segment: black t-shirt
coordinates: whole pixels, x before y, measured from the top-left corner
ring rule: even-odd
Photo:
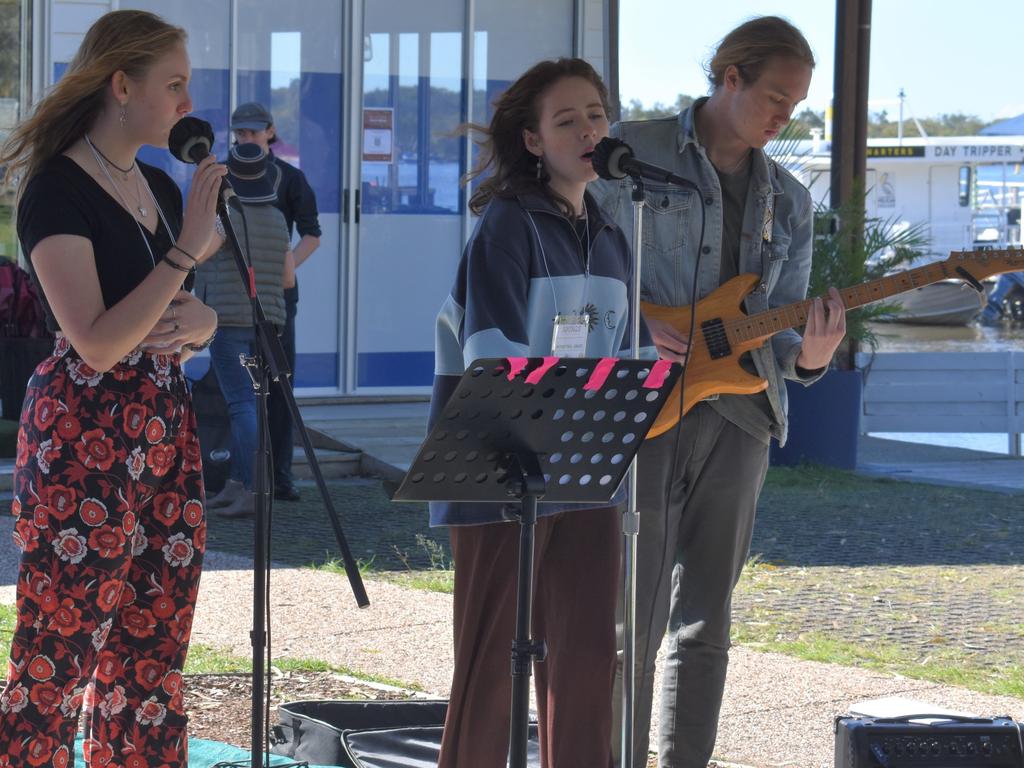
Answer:
[[[44,293],[35,276],[31,255],[36,245],[49,236],[66,234],[85,237],[91,241],[105,307],[110,309],[141,283],[154,267],[143,237],[147,239],[154,259],[159,262],[173,243],[161,220],[154,235],[139,227],[131,214],[72,159],[60,154],[45,164],[28,182],[18,206],[17,230],[33,279],[39,287],[49,331],[60,330]],[[140,162],[139,166],[176,237],[180,233],[183,211],[181,193],[170,177],[161,170]]]
[[[296,228],[300,236],[311,235],[319,238],[322,233],[320,228],[315,194],[302,171],[270,153],[271,158],[280,169],[281,179],[277,192],[277,198],[274,205],[284,214],[290,237]]]

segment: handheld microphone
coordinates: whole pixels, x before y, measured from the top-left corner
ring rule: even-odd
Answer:
[[[605,137],[595,147],[592,158],[593,168],[600,178],[612,180],[624,178],[628,175],[700,191],[696,184],[664,168],[640,160],[635,157],[632,147],[624,141],[611,137]]]
[[[170,131],[168,145],[170,152],[179,160],[185,163],[197,164],[209,155],[214,141],[214,133],[210,123],[199,118],[186,116],[179,120]],[[232,204],[237,204],[237,197],[230,183],[227,178],[221,178],[220,199],[225,205]]]

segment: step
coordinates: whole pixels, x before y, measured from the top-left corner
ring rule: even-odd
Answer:
[[[362,453],[358,451],[340,450],[333,450],[316,447],[314,453],[316,460],[320,467],[321,473],[325,479],[334,479],[364,474],[362,467]],[[302,447],[295,447],[293,454],[292,474],[295,479],[305,480],[313,479],[313,472]]]

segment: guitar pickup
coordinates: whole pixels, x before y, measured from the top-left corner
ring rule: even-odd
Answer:
[[[701,323],[701,331],[712,360],[731,356],[731,349],[723,321],[719,318],[715,318]]]

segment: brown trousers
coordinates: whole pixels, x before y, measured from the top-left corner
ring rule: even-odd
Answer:
[[[547,641],[548,659],[534,667],[543,768],[605,768],[611,765],[611,702],[615,660],[615,606],[619,572],[620,510],[606,509],[565,512],[538,520],[535,536],[533,639]],[[497,523],[451,528],[451,544],[455,566],[454,615],[455,667],[438,768],[504,768],[507,763],[511,701],[510,651],[514,636],[519,524]]]

